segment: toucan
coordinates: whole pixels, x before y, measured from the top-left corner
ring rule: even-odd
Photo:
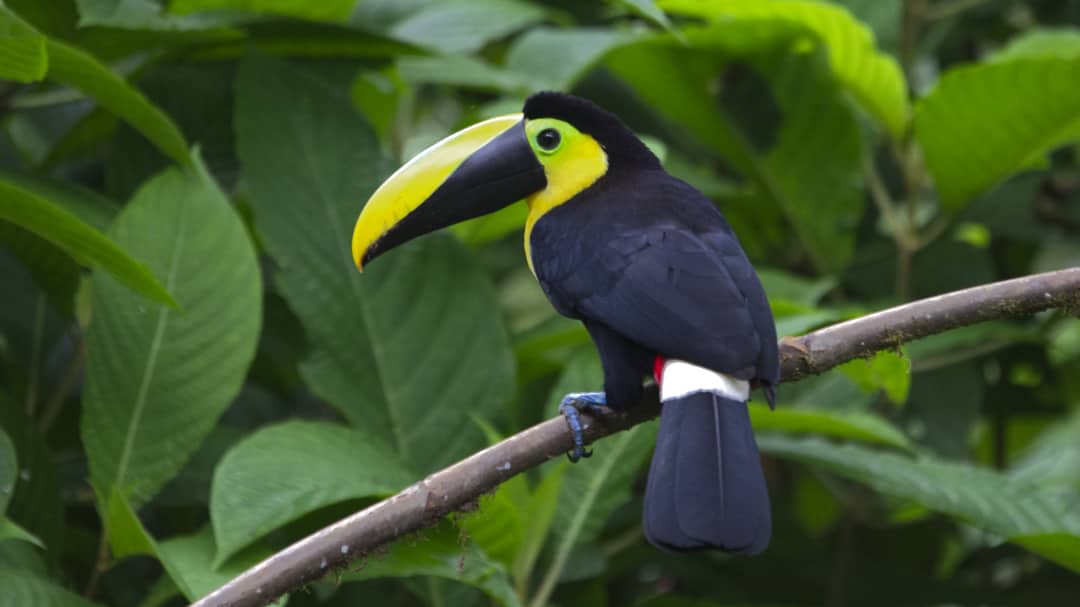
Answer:
[[[447,137],[410,160],[381,185],[362,208],[353,233],[352,254],[359,270],[384,253],[420,235],[524,201],[528,208],[524,230],[525,260],[558,313],[582,321],[600,356],[604,377],[603,391],[568,394],[561,407],[575,438],[571,460],[586,456],[578,411],[607,407],[620,411],[640,403],[646,379],[656,377],[662,405],[657,443],[648,474],[643,515],[645,536],[654,546],[673,551],[711,549],[753,555],[765,549],[771,537],[771,514],[766,484],[746,405],[751,385],[762,387],[771,406],[780,376],[775,326],[764,289],[733,231],[716,205],[697,189],[667,173],[651,150],[615,115],[586,100],[557,92],[541,92],[528,97],[521,113],[488,119]]]

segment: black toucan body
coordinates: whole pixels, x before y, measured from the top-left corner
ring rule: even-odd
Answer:
[[[455,134],[417,156],[382,185],[365,207],[354,230],[353,253],[358,268],[396,245],[427,232],[524,200],[529,206],[524,245],[531,269],[558,313],[583,321],[601,356],[605,392],[599,397],[584,395],[584,400],[622,410],[640,402],[644,379],[653,374],[660,385],[662,408],[659,434],[645,495],[644,530],[651,543],[672,550],[714,549],[751,555],[766,548],[771,532],[769,500],[746,405],[751,381],[763,387],[770,404],[780,375],[774,323],[764,291],[729,224],[711,201],[691,186],[667,174],[647,147],[617,117],[587,101],[557,93],[539,93],[527,99],[523,114],[495,118]]]

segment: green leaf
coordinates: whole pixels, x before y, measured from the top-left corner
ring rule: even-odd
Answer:
[[[315,2],[304,0],[170,0],[169,5],[170,12],[183,15],[198,11],[215,10],[223,10],[246,11],[294,17],[318,21],[346,22],[350,18],[357,0],[322,0]]]
[[[132,507],[131,502],[115,489],[104,501],[106,511],[102,514],[114,558],[119,559],[134,555],[146,555],[157,559],[165,570],[169,578],[188,600],[193,601],[207,594],[263,559],[268,554],[257,550],[249,551],[234,559],[224,566],[212,566],[215,550],[213,538],[209,527],[187,536],[179,536],[159,543],[145,528]]]
[[[55,180],[39,176],[0,169],[0,180],[48,200],[94,228],[102,231],[106,231],[120,209],[120,205],[114,200],[86,187],[71,182]]]
[[[340,579],[347,581],[397,577],[432,576],[464,583],[479,589],[505,607],[518,607],[520,603],[510,584],[505,568],[492,560],[450,524],[444,522],[433,530],[421,532],[417,536],[400,539],[390,546],[388,555],[367,561],[358,571],[346,573]]]
[[[1066,419],[1059,419],[1042,432],[1028,445],[1009,469],[1009,475],[1015,478],[1049,487],[1070,488],[1080,491],[1080,477],[1075,472],[1080,469],[1080,443],[1076,439],[1080,434],[1080,410],[1075,409]]]
[[[803,53],[782,55],[761,61],[761,71],[770,84],[783,116],[776,142],[762,157],[761,168],[790,224],[820,270],[835,272],[844,269],[854,253],[856,228],[862,214],[864,195],[860,186],[862,143],[860,129],[853,113],[820,65],[821,56]]]
[[[415,44],[421,47],[444,53],[468,53],[478,50],[490,42],[508,35],[542,19],[545,13],[544,9],[520,0],[451,0],[431,4],[405,18],[394,25],[390,32],[395,38]]]
[[[349,422],[375,443],[396,453],[416,471],[428,471],[457,460],[483,444],[481,433],[463,411],[483,417],[508,401],[513,389],[512,357],[491,284],[466,251],[446,235],[429,236],[387,254],[362,275],[355,270],[350,253],[351,231],[362,204],[386,174],[387,165],[370,128],[355,112],[342,86],[341,94],[301,71],[281,62],[251,61],[240,67],[237,107],[238,149],[259,235],[280,269],[276,276],[278,288],[305,328],[311,351],[300,371],[313,392],[343,412]]]
[[[9,495],[5,515],[46,547],[50,558],[61,555],[69,538],[69,530],[65,524],[63,495],[57,472],[57,462],[44,436],[37,427],[37,420],[26,417],[24,408],[7,399],[0,391],[0,427],[4,428],[15,448],[19,474],[14,487],[14,495]],[[0,557],[0,569],[5,565]]]
[[[42,549],[47,548],[41,540],[7,517],[0,515],[0,542],[10,539],[19,540],[30,543]]]
[[[216,551],[211,529],[207,527],[189,535],[173,537],[157,543],[158,555],[169,574],[189,601],[194,601],[207,595],[267,557],[269,553],[257,551],[247,551],[220,568],[212,566]],[[287,600],[287,596],[272,604],[281,607]]]
[[[568,89],[608,52],[618,46],[636,39],[632,34],[600,28],[562,28],[538,27],[530,30],[515,41],[508,52],[505,64],[506,69],[528,79],[533,90],[553,89],[558,90]]]
[[[146,267],[108,237],[84,222],[63,207],[14,182],[5,180],[0,176],[0,219],[9,221],[32,232],[59,247],[82,265],[103,270],[131,289],[152,299],[173,306],[177,305],[169,292]]]
[[[902,405],[907,399],[911,381],[911,362],[903,352],[880,351],[871,358],[853,360],[840,366],[840,370],[850,378],[864,391],[871,392],[883,390],[888,399],[895,405]]]
[[[761,182],[766,181],[749,145],[726,117],[710,94],[708,83],[723,66],[722,59],[710,54],[673,45],[665,39],[652,38],[620,47],[606,56],[605,65],[617,76],[631,86],[636,94],[663,117],[682,127],[685,133],[722,155],[736,168],[751,178]],[[762,188],[767,189],[767,183],[762,183]]]
[[[321,422],[290,421],[262,429],[239,443],[227,452],[215,470],[210,503],[210,510],[217,550],[215,563],[219,565],[240,549],[273,530],[319,508],[350,499],[388,495],[401,489],[413,480],[412,474],[391,454],[368,442],[363,434],[339,425]],[[348,472],[342,471],[341,462],[348,462]]]
[[[1075,572],[1080,572],[1080,537],[1074,533],[1047,533],[1043,534],[1021,535],[1010,538],[1011,541],[1066,567],[1071,569]]]
[[[49,78],[79,89],[135,128],[167,155],[179,164],[185,165],[190,163],[187,144],[183,135],[169,117],[153,104],[139,91],[88,53],[69,45],[50,39],[47,46],[49,55]]]
[[[148,265],[166,279],[166,285],[179,303],[179,310],[150,304],[128,292],[107,275],[96,275],[92,287],[94,317],[87,334],[88,361],[83,406],[82,435],[89,459],[91,481],[100,496],[109,496],[115,488],[137,506],[154,495],[183,465],[196,450],[241,386],[254,353],[261,320],[261,280],[252,245],[240,218],[208,175],[199,170],[170,169],[146,184],[117,218],[110,235],[120,244],[147,261]]]
[[[284,23],[269,22],[251,24],[246,29],[249,36],[239,39],[228,39],[191,52],[191,57],[197,59],[233,59],[251,56],[253,50],[257,50],[260,54],[341,59],[354,58],[369,60],[394,58],[398,56],[415,54],[419,51],[411,45],[355,28],[327,23],[303,22],[292,21]]]
[[[377,131],[380,140],[385,142],[392,138],[398,115],[399,104],[406,88],[398,71],[387,69],[382,71],[370,70],[361,70],[350,86],[350,96],[356,106]]]
[[[0,594],[0,607],[98,607],[97,603],[91,602],[65,589],[49,580],[20,571],[0,567],[0,586],[3,590]]]
[[[44,557],[43,551],[27,542],[0,542],[0,571],[44,578],[49,576],[49,566]]]
[[[1011,40],[1005,48],[992,56],[991,60],[998,62],[1026,58],[1049,58],[1054,57],[1066,59],[1074,59],[1080,56],[1080,30],[1073,28],[1063,28],[1059,29],[1037,29],[1031,30]]]
[[[4,514],[13,495],[18,476],[18,469],[15,446],[6,432],[0,427],[0,515]]]
[[[494,494],[485,495],[480,498],[477,512],[466,517],[460,523],[470,540],[474,542],[488,555],[494,560],[508,567],[512,564],[514,558],[521,548],[524,539],[526,514],[521,507],[522,502],[527,500],[529,494],[526,479],[523,475],[518,475],[498,487]]]
[[[811,279],[770,268],[758,268],[757,273],[770,300],[775,299],[783,299],[806,306],[816,306],[824,296],[836,287],[838,280],[834,277],[823,277]]]
[[[913,446],[906,436],[891,423],[877,415],[856,411],[818,409],[810,407],[782,407],[770,411],[767,405],[752,402],[749,406],[751,421],[756,431],[763,432],[771,431],[792,434],[816,434],[832,438],[853,440],[893,447],[908,451],[913,450]]]
[[[48,68],[48,57],[46,49],[46,38],[4,6],[0,5],[0,80],[9,80],[19,82],[36,82],[44,78]]]
[[[640,16],[669,31],[673,31],[671,23],[664,11],[657,6],[653,0],[618,0],[618,4],[624,5],[627,9]]]
[[[760,0],[756,2],[744,2],[737,0],[662,0],[660,6],[670,13],[709,19],[727,30],[736,29],[794,28],[815,38],[826,47],[829,66],[842,86],[849,91],[866,111],[880,121],[895,139],[900,140],[908,128],[910,110],[907,98],[907,86],[898,63],[890,56],[877,49],[873,33],[843,7],[809,0]],[[706,29],[701,32],[687,31],[687,38],[694,44],[701,34],[710,39],[723,39],[723,31]],[[801,48],[796,45],[791,49],[796,52]]]
[[[110,494],[98,500],[104,504],[102,518],[113,557],[118,560],[132,555],[147,555],[156,557],[158,550],[153,537],[146,531],[130,503],[118,489],[114,488]]]
[[[869,486],[886,495],[913,501],[961,520],[971,525],[1023,545],[1034,552],[1075,571],[1080,570],[1080,518],[1056,492],[979,467],[928,458],[912,458],[851,445],[838,445],[818,439],[798,439],[772,434],[759,436],[758,443],[763,452],[821,467]]]
[[[494,91],[529,91],[536,85],[529,83],[529,79],[515,72],[507,71],[471,57],[459,55],[446,55],[427,57],[406,57],[399,60],[398,68],[403,80],[412,83],[442,84]],[[512,205],[516,207],[525,205]]]
[[[794,513],[801,526],[811,535],[815,537],[820,537],[834,525],[845,513],[839,501],[826,485],[813,474],[803,474],[798,477],[793,494]]]
[[[960,67],[947,72],[915,108],[915,133],[923,152],[926,165],[935,180],[942,204],[947,211],[956,212],[974,197],[1017,171],[1046,166],[1046,153],[1062,144],[1080,139],[1080,54],[1065,59],[1053,56],[1034,58],[1015,52],[1016,59]]]
[[[117,35],[117,30],[150,31],[159,35],[164,32],[172,32],[208,29],[240,21],[250,20],[250,17],[239,14],[205,14],[180,16],[167,13],[163,8],[161,0],[74,0],[78,8],[79,16],[79,26],[83,28],[97,27],[110,28],[110,35]]]

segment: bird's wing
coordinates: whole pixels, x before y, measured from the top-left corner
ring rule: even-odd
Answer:
[[[680,359],[746,379],[756,376],[763,340],[756,325],[752,305],[765,305],[752,292],[749,300],[745,285],[747,278],[757,285],[753,270],[732,236],[721,233],[708,234],[707,239],[682,227],[652,227],[620,231],[590,247],[593,253],[568,274],[561,286],[581,317],[598,321],[647,348],[667,357]]]

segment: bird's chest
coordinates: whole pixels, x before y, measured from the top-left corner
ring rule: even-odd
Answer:
[[[574,302],[567,292],[566,283],[573,273],[573,268],[593,255],[582,245],[580,232],[566,231],[568,227],[556,217],[549,215],[538,220],[528,234],[525,245],[531,268],[545,294],[559,313],[565,316],[576,318]]]
[[[574,318],[581,318],[575,308],[582,294],[595,294],[609,288],[611,282],[617,278],[616,268],[610,267],[612,263],[618,264],[618,244],[625,236],[625,230],[615,210],[605,210],[601,204],[585,208],[581,205],[555,209],[536,221],[527,242],[532,270],[545,293],[559,313]]]

